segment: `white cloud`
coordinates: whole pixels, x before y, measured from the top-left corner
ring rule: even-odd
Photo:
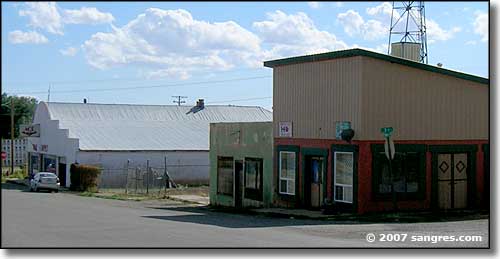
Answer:
[[[355,44],[351,47],[354,48],[358,48],[367,50],[380,53],[383,54],[387,54],[388,46],[388,44],[381,44],[377,46],[374,48],[362,46],[360,46],[356,44]]]
[[[357,36],[361,36],[364,40],[375,40],[387,37],[389,30],[389,25],[377,20],[371,20],[365,21],[361,15],[357,12],[353,10],[348,10],[347,12],[338,14],[337,16],[337,20],[344,27],[344,31],[351,37]]]
[[[344,42],[338,40],[336,36],[326,31],[319,30],[311,19],[304,13],[300,12],[288,15],[280,10],[273,12],[267,13],[267,20],[253,23],[253,28],[263,41],[263,44],[270,48],[262,52],[264,58],[276,58],[285,56],[310,54],[334,50],[348,48]]]
[[[114,21],[114,16],[110,13],[103,13],[93,7],[83,7],[78,10],[70,10],[62,9],[54,2],[28,2],[23,5],[24,9],[19,11],[19,16],[28,17],[29,20],[28,25],[34,28],[39,28],[53,34],[63,35],[64,34],[63,30],[64,24],[89,24],[94,25],[104,23],[110,23]]]
[[[165,10],[154,8],[150,8],[119,29],[113,26],[113,31],[109,33],[100,32],[93,35],[82,46],[88,63],[96,68],[105,69],[128,64],[139,65],[145,65],[151,69],[148,76],[175,76],[179,78],[187,78],[190,72],[198,70],[221,70],[228,69],[237,65],[252,65],[261,64],[260,60],[255,57],[260,51],[260,40],[256,35],[243,28],[233,21],[211,23],[194,19],[188,11],[182,10]]]
[[[309,7],[315,9],[316,9],[320,8],[321,4],[320,6],[320,2],[308,2]]]
[[[477,11],[476,13],[475,11],[475,17],[476,15],[474,22],[473,21],[474,33],[475,33],[481,36],[481,41],[485,42],[488,41],[488,13],[482,12]]]
[[[453,38],[456,33],[461,31],[461,27],[453,27],[447,30],[440,27],[440,25],[435,21],[429,18],[427,20],[426,18],[427,39],[429,44],[433,43],[437,41],[446,41],[452,38]]]
[[[379,5],[374,7],[367,8],[366,10],[367,14],[371,15],[372,16],[381,16],[386,17],[388,16],[390,18],[393,11],[392,10],[392,5],[388,2],[384,2]]]
[[[185,70],[179,68],[173,67],[165,69],[164,69],[148,72],[147,75],[146,75],[148,79],[169,78],[178,78],[182,80],[186,80],[186,79],[190,78],[190,74]]]
[[[364,20],[359,13],[353,10],[348,10],[347,12],[338,14],[337,17],[337,21],[338,21],[344,26],[344,30],[349,36],[353,36],[359,33],[361,28],[364,23]]]
[[[64,22],[68,24],[90,24],[94,25],[104,23],[110,23],[114,21],[114,16],[110,13],[104,13],[100,11],[93,7],[83,7],[79,10],[64,10]]]
[[[25,4],[26,9],[20,10],[19,13],[20,16],[25,16],[29,18],[29,26],[36,28],[40,28],[45,30],[50,33],[63,35],[63,26],[61,17],[59,13],[58,8],[55,2],[29,2]]]
[[[400,16],[400,14],[397,9],[393,11],[392,4],[388,2],[384,2],[379,5],[374,7],[371,7],[366,9],[366,13],[375,19],[385,24],[385,26],[389,27],[391,22],[391,15],[393,16],[392,21],[394,22],[398,21],[398,20]]]
[[[477,41],[472,40],[470,41],[465,42],[465,45],[476,45],[477,43]]]
[[[15,44],[23,44],[27,43],[34,44],[43,44],[48,42],[48,40],[45,36],[38,33],[34,31],[24,32],[18,30],[14,30],[16,31],[9,32],[8,38],[10,43]]]
[[[78,50],[78,48],[73,47],[69,47],[65,49],[60,49],[59,51],[62,55],[67,56],[75,56],[77,54]]]

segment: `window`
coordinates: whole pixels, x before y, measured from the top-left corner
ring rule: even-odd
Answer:
[[[263,181],[263,160],[261,159],[249,158],[245,158],[245,197],[256,200],[262,201],[262,195],[263,191],[262,187]]]
[[[334,200],[338,202],[353,203],[353,174],[354,156],[352,152],[334,152],[334,182]]]
[[[217,167],[217,192],[220,194],[228,195],[232,196],[233,194],[233,158],[231,157],[220,157],[218,158]]]
[[[373,153],[374,165],[373,172],[374,182],[373,190],[376,196],[388,198],[391,196],[391,185],[393,182],[395,191],[400,197],[415,198],[423,193],[425,177],[425,152],[407,151],[408,148],[395,148],[401,150],[400,152],[396,152],[392,163],[393,177],[392,181],[389,166],[389,162],[383,151],[384,150]]]
[[[295,186],[296,164],[296,152],[281,151],[279,154],[279,193],[282,194],[295,195]]]

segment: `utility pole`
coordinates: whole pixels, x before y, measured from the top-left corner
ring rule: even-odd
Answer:
[[[188,97],[186,96],[173,96],[171,97],[178,99],[173,101],[173,102],[178,104],[179,107],[182,103],[186,103],[186,101],[181,100],[181,98],[184,99]]]
[[[14,98],[15,97],[11,96],[11,110],[10,108],[11,114],[11,132],[10,155],[11,172],[9,173],[13,174],[14,172]]]

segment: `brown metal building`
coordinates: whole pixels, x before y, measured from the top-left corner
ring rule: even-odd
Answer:
[[[486,207],[486,199],[489,195],[488,167],[489,147],[489,79],[415,62],[400,58],[359,49],[353,49],[326,53],[268,61],[263,65],[273,68],[273,122],[276,158],[275,171],[275,201],[278,205],[315,208],[330,205],[339,210],[351,210],[359,213],[393,209],[390,196],[387,192],[388,179],[387,170],[387,159],[384,155],[382,127],[393,127],[396,151],[394,184],[397,194],[397,205],[399,209],[458,209]],[[347,123],[356,132],[351,143],[339,139],[339,126]]]

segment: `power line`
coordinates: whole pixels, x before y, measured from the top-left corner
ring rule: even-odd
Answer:
[[[254,77],[250,77],[236,78],[224,80],[204,81],[192,82],[188,83],[168,84],[148,86],[123,87],[115,88],[97,88],[89,89],[73,90],[69,90],[51,91],[51,93],[67,93],[88,92],[94,92],[111,91],[128,90],[141,89],[158,88],[162,88],[178,86],[200,85],[201,84],[213,84],[230,82],[239,81],[251,80],[267,78],[271,78],[273,76],[256,76]],[[47,93],[44,91],[39,91],[35,92],[13,92],[10,94],[40,94]]]
[[[219,103],[226,103],[231,102],[248,101],[254,100],[271,99],[272,97],[273,96],[270,96],[266,97],[259,97],[243,99],[226,100],[217,101],[209,102],[214,104]]]
[[[127,81],[131,82],[148,80],[157,81],[162,81],[161,79],[155,80],[156,79],[133,78],[105,78],[104,79],[100,79],[78,80],[74,80],[54,81],[50,80],[50,81],[13,81],[5,81],[2,83],[11,85],[14,84],[22,84],[26,85],[35,84],[39,85],[40,84],[50,84],[54,85],[63,84],[70,84],[93,83],[101,82],[118,81]],[[211,72],[211,71],[206,72],[207,75],[228,73],[242,71],[252,71],[257,70],[262,68],[251,68],[249,69],[240,69],[224,71],[215,71]],[[203,75],[198,75],[201,76]]]

